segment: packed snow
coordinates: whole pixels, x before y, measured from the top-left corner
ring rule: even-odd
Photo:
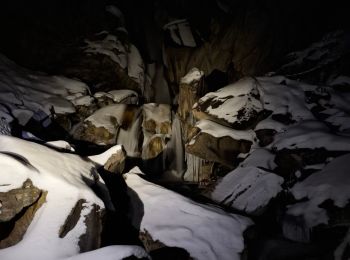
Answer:
[[[168,246],[178,247],[186,249],[194,259],[209,259],[213,260],[218,259],[222,260],[229,259],[240,259],[240,254],[244,248],[243,235],[244,230],[252,223],[249,219],[238,215],[227,213],[220,209],[212,206],[198,204],[183,196],[147,181],[136,175],[141,172],[138,168],[134,168],[130,172],[126,174],[126,181],[129,187],[129,195],[133,206],[131,215],[133,223],[136,227],[140,227],[141,232],[147,231],[152,237],[154,241],[158,240]]]

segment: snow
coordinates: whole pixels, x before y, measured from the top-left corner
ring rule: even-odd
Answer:
[[[220,89],[217,91],[208,93],[197,102],[200,104],[210,101],[211,105],[206,108],[204,112],[226,121],[230,123],[240,122],[240,121],[249,119],[250,113],[254,111],[259,112],[263,109],[261,102],[257,99],[252,96],[259,93],[258,88],[258,84],[254,79],[250,78],[244,78],[244,79]],[[239,112],[244,106],[246,115],[242,117],[238,118]],[[218,106],[212,105],[217,102],[222,104]]]
[[[199,82],[202,77],[204,76],[204,72],[200,70],[197,68],[192,68],[183,78],[182,76],[180,83],[183,84],[189,84],[187,85],[194,83]]]
[[[260,209],[267,205],[271,199],[275,197],[282,189],[281,186],[285,179],[277,175],[252,166],[242,167],[240,166],[225,176],[217,185],[211,195],[213,200],[239,210],[252,214],[256,213]]]
[[[350,154],[347,154],[334,159],[322,170],[313,174],[301,182],[296,184],[291,190],[291,192],[296,199],[299,200],[307,198],[307,201],[298,203],[293,205],[288,208],[287,214],[297,217],[302,216],[308,229],[323,223],[328,224],[328,216],[326,210],[318,206],[327,200],[332,200],[335,206],[343,207],[350,202],[350,177],[349,166]]]
[[[62,114],[75,112],[74,105],[68,100],[68,96],[79,93],[85,94],[89,91],[87,85],[79,81],[60,76],[48,76],[42,73],[30,71],[19,66],[9,60],[4,56],[0,54],[0,104],[2,104],[0,111],[2,118],[6,113],[8,116],[14,116],[19,120],[20,124],[25,125],[34,113],[40,110],[49,115],[52,106],[57,113]]]
[[[74,154],[60,153],[41,145],[34,143],[7,136],[0,136],[0,165],[1,169],[0,182],[7,185],[0,186],[0,192],[6,192],[13,189],[21,187],[23,183],[26,179],[30,179],[37,188],[47,192],[46,202],[42,206],[36,213],[34,218],[21,242],[11,247],[0,250],[0,258],[8,260],[35,259],[60,259],[75,255],[79,253],[78,241],[80,236],[85,233],[86,227],[84,221],[87,214],[92,210],[93,204],[97,205],[104,210],[104,204],[87,185],[86,181],[93,183],[97,181],[103,183],[101,179],[99,180],[93,163],[85,160]],[[59,238],[58,234],[60,229],[76,203],[79,199],[84,199],[86,202],[80,218],[76,226],[63,238]],[[9,154],[13,154],[23,158],[23,161],[17,159]]]
[[[296,121],[314,119],[314,117],[306,104],[305,99],[305,90],[315,90],[317,86],[308,85],[300,82],[288,80],[287,78],[283,77],[273,77],[271,78],[261,77],[258,78],[259,86],[260,100],[262,100],[264,109],[271,111],[273,111],[273,114],[282,114],[284,115],[288,113],[292,115],[292,119]]]
[[[126,105],[122,104],[114,104],[102,108],[94,112],[92,115],[85,119],[85,121],[89,121],[90,122],[96,127],[103,127],[107,129],[110,133],[116,133],[118,127],[121,125],[124,112],[126,108]],[[114,117],[115,121],[113,119]]]
[[[98,259],[109,260],[122,260],[128,257],[133,256],[137,257],[138,258],[149,258],[148,254],[146,253],[144,249],[138,246],[124,245],[112,245],[114,246],[109,246],[105,247],[92,251],[84,253],[74,256],[63,259],[66,260],[94,260]]]
[[[245,140],[250,141],[254,143],[256,138],[255,132],[252,130],[243,131],[239,130],[235,130],[231,128],[224,126],[221,125],[209,120],[201,120],[197,122],[195,126],[201,129],[201,132],[203,132],[215,137],[218,138],[226,136],[230,137],[235,140]]]
[[[46,142],[45,144],[51,147],[67,150],[73,152],[75,151],[73,147],[66,141],[62,140],[57,140],[59,141],[54,141]]]
[[[132,217],[133,225],[140,226],[140,230],[149,232],[154,240],[158,240],[166,245],[183,248],[189,252],[194,259],[209,259],[214,260],[218,259],[222,260],[229,259],[231,260],[240,259],[240,254],[244,248],[243,233],[246,228],[253,223],[249,219],[238,215],[227,213],[220,209],[209,205],[201,205],[189,199],[155,184],[148,182],[137,175],[141,171],[137,168],[133,168],[130,172],[126,174],[126,181],[129,187],[129,195],[131,199],[133,212]]]
[[[276,134],[274,142],[272,144],[272,148],[276,150],[281,150],[285,148],[292,149],[304,148],[308,148],[312,149],[324,147],[330,151],[350,151],[350,138],[348,137],[332,134],[329,129],[324,123],[317,121],[309,120],[305,120],[307,121],[302,121],[290,127],[284,132]]]
[[[102,154],[90,156],[88,158],[96,164],[101,166],[105,164],[110,157],[114,154],[119,152],[123,149],[121,145],[116,145],[103,152]]]
[[[72,100],[71,102],[76,106],[89,106],[94,102],[94,98],[93,97],[86,95],[88,96],[82,96]]]
[[[166,104],[147,103],[143,105],[144,120],[146,121],[152,119],[157,123],[167,122],[171,122],[171,112],[170,105]]]
[[[131,90],[124,89],[122,90],[113,90],[108,92],[112,97],[114,101],[114,102],[118,103],[133,104],[137,104],[138,102],[138,95],[135,91]]]

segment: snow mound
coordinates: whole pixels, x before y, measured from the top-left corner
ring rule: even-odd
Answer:
[[[94,184],[100,181],[93,162],[85,160],[78,156],[73,154],[61,153],[41,145],[12,137],[0,135],[0,166],[1,170],[0,179],[0,192],[6,192],[13,189],[21,187],[26,179],[30,179],[35,187],[47,192],[46,201],[35,215],[33,220],[30,225],[21,242],[13,246],[0,251],[0,258],[8,260],[35,259],[60,259],[72,256],[79,253],[79,239],[86,231],[85,217],[97,206],[102,211],[105,207],[103,203],[86,183]],[[66,218],[79,200],[84,200],[83,207],[80,217],[76,225],[62,238],[59,237],[60,229],[65,222]]]
[[[243,232],[252,222],[248,219],[238,215],[230,214],[212,206],[205,205],[201,205],[176,193],[159,186],[146,181],[136,174],[141,172],[136,167],[126,175],[126,181],[130,189],[129,193],[133,207],[133,224],[140,227],[140,231],[147,231],[152,237],[154,241],[158,240],[166,245],[183,248],[189,252],[194,259],[209,260],[240,259],[240,254],[244,248],[243,236]],[[139,204],[143,204],[141,208]]]

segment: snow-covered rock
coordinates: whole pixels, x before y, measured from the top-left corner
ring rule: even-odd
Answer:
[[[132,221],[134,226],[140,228],[140,232],[146,232],[151,236],[154,241],[158,241],[168,246],[179,247],[187,250],[193,259],[209,259],[213,260],[218,259],[222,260],[229,259],[240,259],[240,254],[244,248],[243,235],[244,230],[252,223],[249,219],[241,216],[227,213],[215,207],[206,205],[201,205],[176,193],[159,186],[146,181],[136,174],[141,172],[136,167],[126,175],[126,181],[129,187],[129,195],[131,199],[132,209]]]
[[[231,167],[233,166],[235,160],[240,153],[248,153],[252,144],[255,142],[255,135],[254,131],[250,130],[249,131],[235,130],[208,120],[201,120],[195,125],[196,133],[186,145],[186,152],[193,154],[205,160],[218,162],[224,165]]]
[[[0,259],[61,259],[75,255],[80,252],[91,250],[100,246],[100,235],[102,227],[102,217],[105,205],[89,186],[94,185],[104,191],[104,184],[96,171],[94,163],[73,154],[61,153],[41,145],[11,137],[0,135],[0,163],[1,167],[0,182],[0,193],[3,194],[22,187],[23,183],[30,183],[45,195],[38,206],[33,212],[36,212],[33,219],[20,242],[10,247],[0,250]],[[1,203],[1,210],[5,210],[8,201],[4,200]],[[20,217],[15,228],[21,228],[22,221]],[[33,186],[26,184],[24,188]],[[24,217],[30,213],[26,211]]]
[[[231,126],[237,129],[246,129],[255,124],[259,113],[263,111],[263,107],[262,103],[259,99],[259,90],[258,88],[259,82],[251,78],[246,78],[237,82],[223,88],[222,88],[215,92],[211,92],[199,99],[198,103],[194,105],[194,114],[197,119],[212,119],[222,124]]]
[[[239,167],[228,174],[221,180],[219,182],[210,196],[215,201],[250,214],[256,214],[260,213],[259,210],[263,210],[268,204],[272,198],[276,197],[278,193],[282,190],[281,184],[285,181],[282,177],[253,166],[248,166],[246,167]]]

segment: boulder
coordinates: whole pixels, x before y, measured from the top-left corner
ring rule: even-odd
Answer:
[[[217,162],[229,167],[233,167],[235,164],[235,160],[240,153],[248,153],[252,144],[255,142],[255,135],[253,131],[246,131],[234,130],[211,121],[207,120],[201,120],[196,125],[196,131],[192,130],[193,133],[197,132],[186,145],[186,152],[193,154],[207,161]]]
[[[122,104],[114,104],[101,108],[95,112],[90,116],[83,121],[75,130],[72,136],[76,139],[85,141],[93,143],[100,145],[111,145],[116,144],[117,137],[119,128],[123,123],[123,119],[124,113],[126,109],[126,105]]]
[[[271,173],[253,166],[245,167],[241,167],[239,166],[220,180],[214,190],[210,195],[213,200],[219,203],[241,211],[248,214],[257,215],[261,214],[266,208],[271,200],[279,194],[282,190],[283,178],[273,173]]]

